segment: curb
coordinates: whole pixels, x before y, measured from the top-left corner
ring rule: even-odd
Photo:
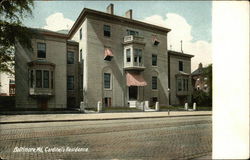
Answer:
[[[199,116],[210,116],[213,114],[201,114],[197,115],[180,115],[170,116],[172,115],[166,116],[159,116],[143,117],[130,117],[114,118],[106,118],[90,119],[68,119],[64,120],[66,119],[58,120],[42,120],[26,121],[21,121],[5,122],[0,122],[0,124],[10,124],[27,123],[39,123],[56,122],[66,122],[83,121],[93,121],[110,120],[116,120],[133,119],[139,119],[156,118],[167,118],[182,117]]]

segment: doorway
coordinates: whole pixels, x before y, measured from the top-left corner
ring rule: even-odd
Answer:
[[[48,100],[46,99],[39,99],[38,102],[38,108],[42,109],[43,110],[47,110],[48,108]]]
[[[138,98],[138,86],[130,86],[129,89],[129,100],[137,100]]]

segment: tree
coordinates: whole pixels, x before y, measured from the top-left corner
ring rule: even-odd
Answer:
[[[212,101],[212,64],[208,65],[208,66],[204,68],[203,76],[208,78],[207,83],[209,87],[208,90],[209,88],[208,95],[209,93],[209,97]]]
[[[196,105],[207,106],[212,106],[212,64],[211,64],[206,67],[202,68],[202,72],[201,75],[202,77],[206,77],[207,78],[208,92],[204,92],[203,90],[195,90],[193,93],[193,102],[195,102],[198,104]]]
[[[14,46],[17,41],[18,41],[24,46],[28,48],[31,48],[31,39],[35,32],[24,26],[23,26],[22,22],[23,18],[28,17],[26,16],[32,15],[33,1],[34,0],[0,0],[0,71],[5,72],[13,73],[14,57]]]

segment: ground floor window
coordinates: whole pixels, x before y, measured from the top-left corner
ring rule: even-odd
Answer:
[[[53,71],[45,70],[37,70],[33,69],[35,70],[30,70],[29,73],[29,84],[30,88],[53,88],[53,82],[54,84],[53,80],[54,74],[53,76]]]
[[[112,106],[112,102],[110,97],[105,97],[104,100],[104,104],[103,102],[104,106],[105,107],[111,107]]]
[[[157,88],[157,78],[158,77],[154,76],[152,78],[152,89],[156,90]]]

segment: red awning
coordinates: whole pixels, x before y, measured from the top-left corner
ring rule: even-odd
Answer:
[[[147,84],[145,80],[144,79],[141,74],[131,73],[127,72],[126,75],[127,86],[146,86]]]
[[[113,54],[110,48],[105,48],[104,53],[104,60],[106,60],[110,61],[112,59],[113,55]]]
[[[157,45],[161,42],[155,37],[157,36],[153,37],[153,44],[156,45]]]

